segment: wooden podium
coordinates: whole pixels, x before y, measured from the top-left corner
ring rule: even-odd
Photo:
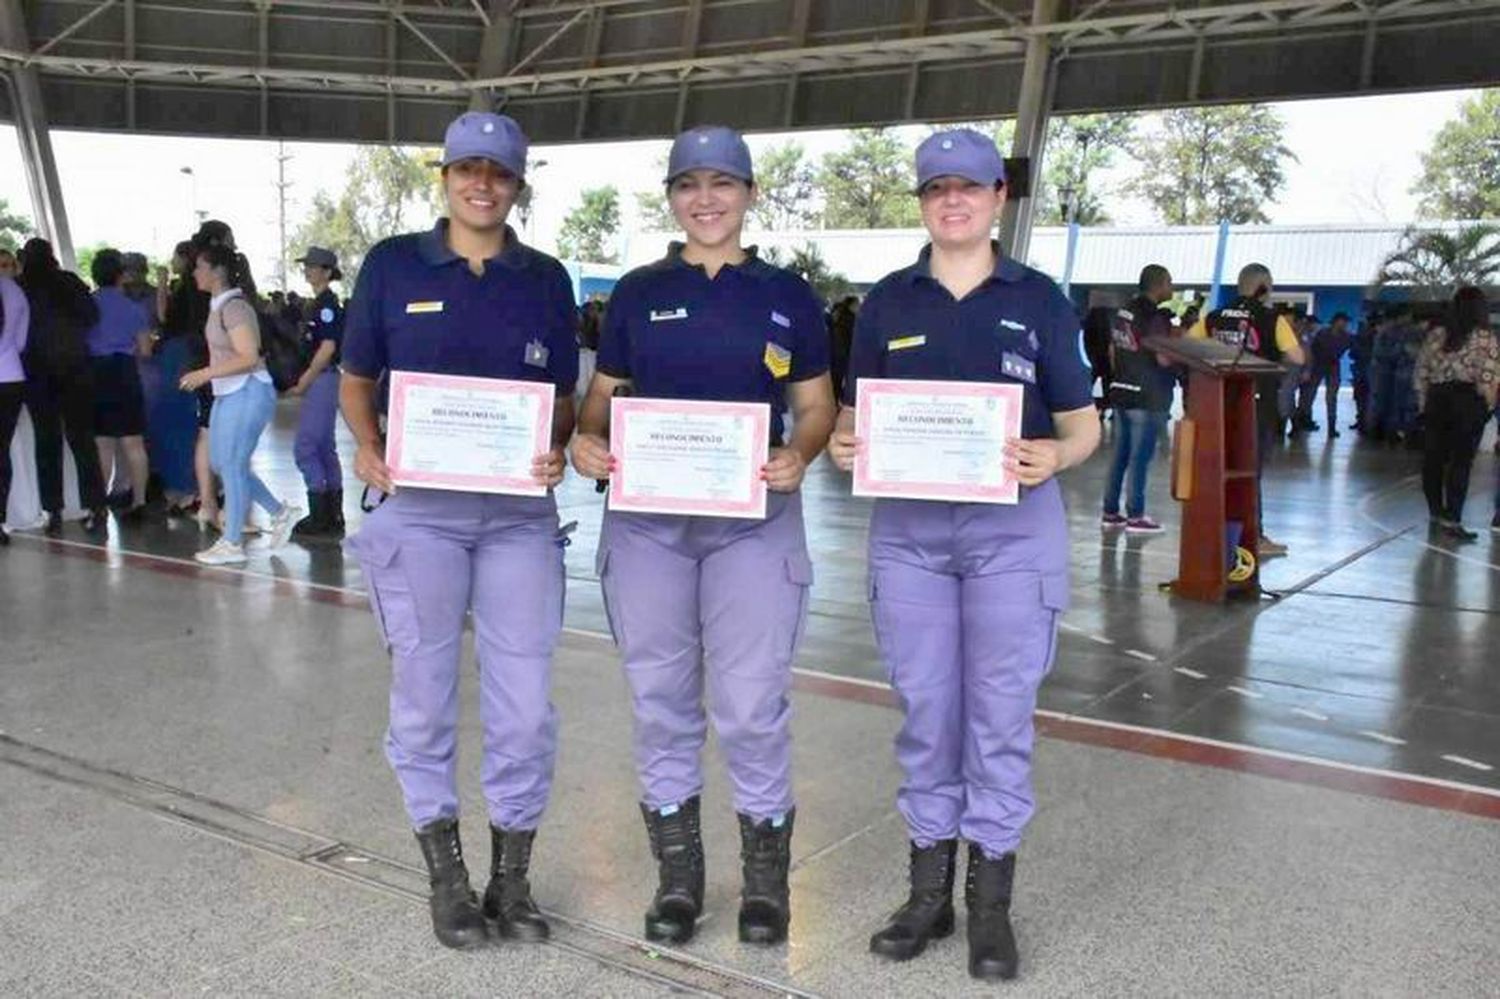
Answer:
[[[1189,369],[1185,414],[1173,443],[1172,496],[1183,504],[1178,577],[1170,585],[1171,591],[1188,599],[1220,603],[1230,597],[1259,597],[1259,518],[1256,381],[1283,373],[1281,365],[1214,340],[1179,337],[1150,337],[1143,344],[1160,356]],[[1236,567],[1236,546],[1250,553],[1248,564],[1241,560],[1235,580],[1230,575]]]

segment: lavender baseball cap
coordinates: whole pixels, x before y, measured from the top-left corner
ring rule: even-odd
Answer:
[[[666,182],[670,182],[682,174],[695,169],[709,169],[718,171],[752,183],[754,179],[751,155],[747,145],[739,133],[725,126],[699,126],[681,133],[674,141],[669,158]]]
[[[443,157],[440,165],[445,167],[459,160],[475,158],[486,159],[508,170],[518,178],[524,179],[529,142],[519,125],[510,117],[489,112],[466,112],[449,124],[445,135]]]
[[[918,190],[935,178],[946,176],[958,176],[986,186],[992,186],[1006,181],[1004,162],[996,145],[989,137],[971,129],[955,129],[935,133],[922,142],[916,150],[915,157]]]

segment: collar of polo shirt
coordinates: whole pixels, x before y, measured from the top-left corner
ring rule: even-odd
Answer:
[[[756,245],[743,248],[747,258],[739,265],[725,265],[743,274],[764,280],[776,274],[777,268],[761,259]],[[668,265],[703,270],[702,266],[693,264],[683,259],[682,254],[686,244],[680,241],[670,241],[665,259]]]
[[[1025,277],[1025,269],[1021,264],[1005,255],[1000,249],[998,242],[992,240],[991,245],[997,260],[992,276],[993,279],[1008,283],[1017,283]],[[909,283],[915,283],[920,279],[932,280],[931,267],[931,256],[932,248],[930,243],[923,247],[916,263],[908,272]]]
[[[448,219],[438,219],[434,227],[420,237],[418,248],[421,260],[434,267],[450,264],[463,259],[451,250],[447,241]],[[529,251],[520,241],[513,228],[507,224],[504,231],[503,249],[497,256],[489,258],[509,267],[518,268],[526,266],[530,259]]]

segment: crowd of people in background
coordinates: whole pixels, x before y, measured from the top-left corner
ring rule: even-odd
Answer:
[[[33,425],[38,491],[48,537],[62,534],[65,505],[64,443],[72,458],[85,531],[104,532],[111,510],[122,524],[139,524],[157,516],[188,518],[220,538],[197,555],[211,565],[243,562],[245,535],[267,532],[272,550],[296,535],[313,541],[342,538],[342,477],[335,446],[339,340],[344,305],[330,286],[341,277],[335,255],[314,246],[300,261],[314,297],[304,300],[295,293],[261,296],[229,225],[212,219],[175,248],[171,264],[152,274],[145,254],[102,248],[88,265],[94,290],[60,264],[50,242],[32,238],[15,254],[0,250],[0,307],[4,307],[0,352],[0,515],[6,511],[13,474],[9,452],[24,404]],[[310,513],[273,495],[251,468],[252,457],[280,394],[303,397],[295,455],[308,487]],[[270,521],[262,528],[249,516],[252,503],[265,509]],[[0,545],[10,539],[0,520]]]
[[[23,405],[32,413],[38,480],[49,536],[62,530],[64,442],[73,455],[86,531],[103,531],[110,509],[124,523],[141,524],[159,504],[167,516],[192,518],[206,529],[223,532],[227,490],[214,462],[210,429],[215,393],[211,383],[180,392],[182,375],[209,363],[210,294],[194,276],[200,253],[222,245],[234,262],[233,280],[259,325],[300,344],[288,384],[275,386],[283,394],[304,398],[293,455],[307,486],[309,515],[292,526],[292,535],[309,541],[338,540],[344,533],[343,475],[334,443],[343,303],[333,285],[342,277],[335,254],[314,246],[301,261],[311,297],[279,289],[262,298],[227,224],[210,220],[175,249],[171,265],[152,275],[145,254],[105,248],[94,254],[89,270],[94,289],[60,266],[48,242],[34,238],[17,253],[0,248],[0,304],[12,314],[0,343],[0,513],[12,478],[7,448]],[[1496,402],[1487,303],[1478,289],[1465,289],[1453,303],[1374,305],[1358,322],[1341,310],[1328,319],[1288,306],[1273,307],[1290,324],[1304,363],[1281,357],[1285,372],[1275,393],[1275,441],[1319,434],[1338,439],[1340,393],[1348,364],[1355,414],[1348,428],[1372,442],[1424,452],[1424,486],[1435,528],[1461,541],[1476,537],[1461,524],[1470,466]],[[1159,534],[1162,524],[1145,510],[1152,461],[1168,438],[1171,408],[1187,387],[1186,374],[1138,347],[1143,337],[1184,335],[1200,324],[1200,305],[1177,301],[1170,274],[1155,264],[1146,268],[1136,296],[1124,306],[1092,308],[1083,316],[1084,348],[1097,383],[1100,415],[1114,424],[1116,449],[1106,480],[1101,526],[1134,534]],[[825,313],[834,392],[843,389],[861,298],[844,294]],[[590,378],[609,296],[596,292],[579,307],[580,394]],[[1474,386],[1472,396],[1442,386],[1457,379]],[[1263,555],[1280,555],[1284,547],[1262,538]],[[245,520],[238,535],[261,533],[253,519]],[[1500,533],[1499,491],[1491,528]]]
[[[1373,443],[1405,446],[1424,454],[1423,483],[1433,530],[1458,541],[1473,541],[1478,535],[1461,524],[1470,470],[1490,417],[1498,417],[1496,384],[1500,369],[1490,303],[1480,288],[1463,287],[1450,302],[1373,306],[1357,328],[1348,312],[1336,312],[1326,324],[1315,314],[1270,304],[1269,273],[1252,264],[1241,276],[1238,305],[1273,322],[1280,345],[1273,351],[1284,370],[1278,385],[1261,387],[1261,456],[1274,452],[1278,441],[1324,432],[1329,440],[1340,437],[1338,404],[1348,354],[1356,416],[1348,427]],[[1162,529],[1144,510],[1150,466],[1159,439],[1164,439],[1176,387],[1186,390],[1187,378],[1142,345],[1146,337],[1184,335],[1205,331],[1198,308],[1190,306],[1178,314],[1169,304],[1174,295],[1170,274],[1155,264],[1143,269],[1137,295],[1124,306],[1093,308],[1084,319],[1084,349],[1101,390],[1096,400],[1102,418],[1115,422],[1115,455],[1106,486],[1101,526],[1146,535]],[[1285,555],[1285,547],[1261,536],[1261,556]],[[1500,487],[1497,483],[1492,530],[1500,534]],[[1322,391],[1325,425],[1315,421],[1315,402]],[[1125,475],[1131,477],[1124,513],[1120,508]]]

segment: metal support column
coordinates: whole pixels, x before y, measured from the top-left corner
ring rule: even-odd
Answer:
[[[1028,158],[1030,162],[1031,197],[1007,202],[1000,223],[1000,241],[1002,249],[1007,255],[1024,262],[1026,258],[1035,210],[1035,195],[1039,192],[1042,170],[1042,157],[1052,101],[1053,69],[1051,36],[1037,31],[1028,37],[1011,156]],[[1037,27],[1053,23],[1058,19],[1060,0],[1033,0],[1032,25]]]
[[[17,67],[6,75],[8,96],[12,105],[35,222],[39,230],[52,244],[59,260],[65,268],[73,269],[76,264],[60,183],[43,104],[38,73],[34,67]],[[0,46],[20,51],[31,50],[19,0],[0,0]]]
[[[1203,312],[1205,316],[1208,311],[1219,308],[1223,284],[1224,272],[1231,229],[1230,223],[1226,220],[1219,223],[1211,284],[1207,300]]]
[[[489,20],[484,31],[474,75],[475,79],[486,79],[504,75],[512,64],[515,41],[518,34],[513,8],[520,6],[504,0],[489,0]],[[470,96],[469,110],[478,111],[493,110],[497,103],[495,95],[481,89],[475,89]]]

